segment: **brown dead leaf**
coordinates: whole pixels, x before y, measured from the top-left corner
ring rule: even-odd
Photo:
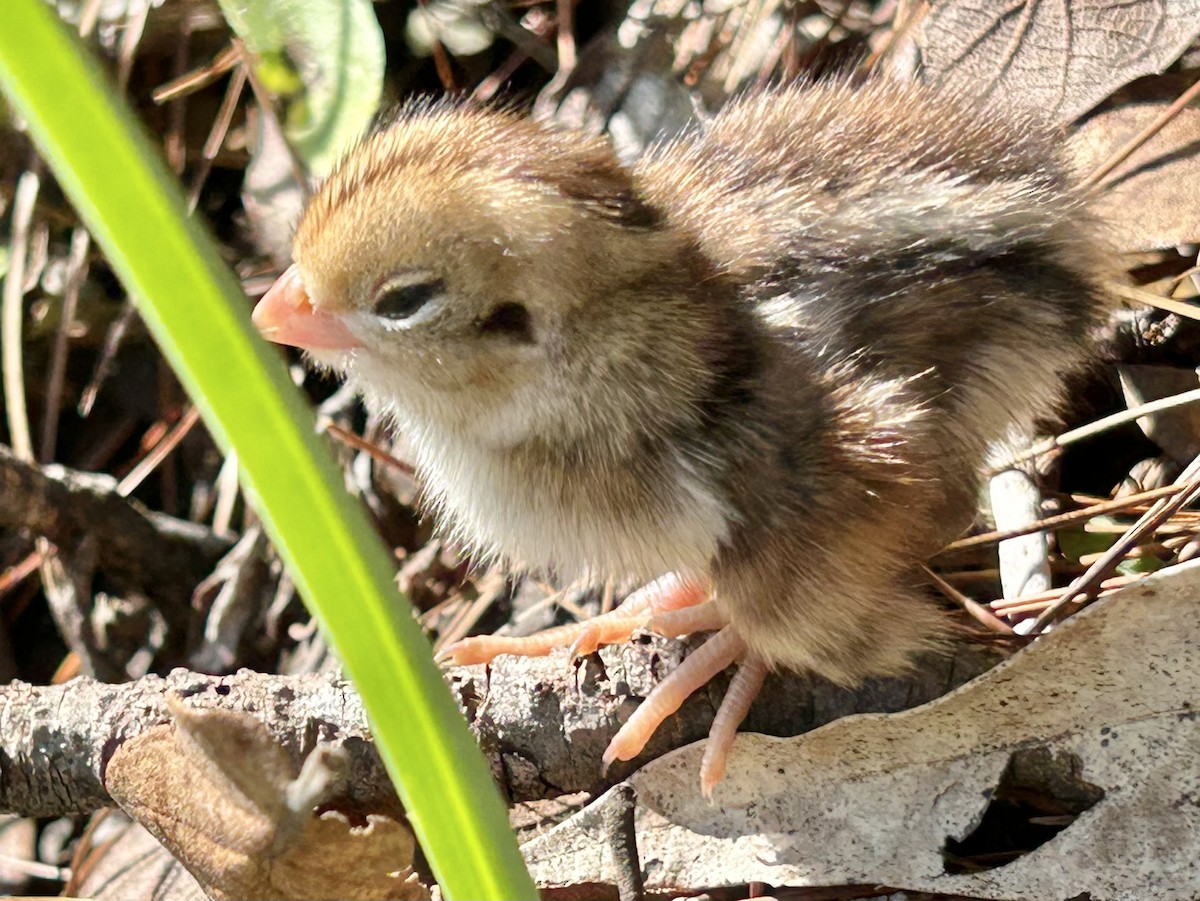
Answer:
[[[262,724],[242,712],[188,709],[177,697],[168,699],[176,723],[155,728],[119,746],[105,772],[106,787],[124,810],[149,830],[181,861],[212,898],[306,898],[417,899],[429,897],[409,869],[415,846],[409,829],[389,818],[371,815],[363,827],[355,827],[343,815],[330,811],[317,816],[312,809],[330,796],[343,778],[338,755],[327,749],[314,750],[296,777],[285,753]]]
[[[1053,3],[1029,0],[998,3],[993,0],[948,0],[935,4],[917,34],[926,73],[932,81],[954,85],[990,97],[1015,100],[1063,124],[1076,120],[1121,86],[1143,76],[1160,73],[1176,61],[1200,34],[1200,0],[1130,0],[1118,4],[1100,0],[1061,0]]]
[[[1117,251],[1134,252],[1171,247],[1200,240],[1200,192],[1195,187],[1200,181],[1200,109],[1193,106],[1182,109],[1156,134],[1104,179],[1096,208],[1110,227],[1110,240]],[[1143,80],[1119,93],[1105,109],[1090,117],[1072,137],[1068,147],[1082,176],[1095,170],[1164,111],[1195,79],[1195,72]]]
[[[63,890],[69,896],[92,898],[97,901],[207,901],[208,897],[195,879],[179,861],[173,857],[159,841],[138,823],[130,821],[122,812],[109,809],[95,815],[83,842],[82,856],[78,854],[72,864],[72,878]],[[104,820],[96,827],[97,818]]]
[[[1167,456],[1182,468],[1200,452],[1200,404],[1193,403],[1160,411],[1138,419],[1137,424],[1146,437],[1158,445]],[[1146,403],[1195,391],[1200,384],[1196,370],[1165,366],[1124,364],[1117,367],[1120,385],[1128,407],[1132,408]]]

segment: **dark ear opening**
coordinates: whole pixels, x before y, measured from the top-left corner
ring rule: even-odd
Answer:
[[[505,336],[519,343],[532,344],[535,340],[532,318],[527,308],[520,303],[508,302],[495,307],[479,325],[479,329],[482,334],[492,334]]]

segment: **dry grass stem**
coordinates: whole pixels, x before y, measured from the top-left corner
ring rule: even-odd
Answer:
[[[990,630],[1002,634],[1013,634],[1013,629],[997,617],[985,607],[963,593],[927,566],[922,566],[924,574],[949,598],[957,603],[971,616]]]
[[[1109,174],[1164,127],[1200,94],[1200,81],[1198,81],[1180,95],[1177,99],[1139,133],[1132,138],[1083,181],[1082,186],[1085,190],[1093,188],[1104,188],[1109,183],[1104,181]]]
[[[347,446],[366,453],[378,462],[393,468],[409,476],[415,475],[415,470],[411,465],[400,460],[378,446],[356,434],[334,423],[330,422],[324,425],[324,431]]]
[[[1107,416],[1081,427],[1063,433],[1056,437],[1040,443],[1013,458],[1013,463],[1025,461],[1063,447],[1094,436],[1142,417],[1200,401],[1200,387],[1180,394],[1145,403],[1118,413]]]
[[[1175,496],[1160,499],[1098,560],[1057,600],[1039,615],[1034,628],[1034,632],[1040,632],[1066,614],[1072,605],[1083,600],[1095,587],[1143,537],[1153,532],[1177,511],[1200,495],[1200,455],[1188,465],[1175,482],[1181,489]]]
[[[25,393],[23,344],[24,297],[30,230],[40,184],[39,175],[31,169],[23,172],[18,181],[13,204],[9,250],[9,269],[4,278],[0,317],[0,357],[2,363],[5,410],[11,447],[20,459],[33,462],[34,454]]]

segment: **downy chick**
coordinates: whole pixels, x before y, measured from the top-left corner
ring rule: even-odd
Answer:
[[[940,645],[947,632],[942,613],[920,592],[916,565],[967,526],[987,449],[1056,407],[1064,374],[1087,361],[1093,332],[1106,315],[1093,222],[1061,161],[1060,136],[1028,120],[914,86],[878,82],[856,89],[843,85],[797,87],[748,98],[627,168],[605,140],[533,123],[508,112],[435,104],[409,105],[360,143],[314,195],[294,239],[294,265],[258,306],[254,319],[269,339],[301,347],[360,386],[369,403],[392,414],[412,446],[430,507],[452,536],[481,558],[502,558],[571,575],[657,580],[608,617],[531,640],[470,639],[451,650],[458,662],[619,640],[641,624],[669,634],[721,629],[654,693],[615,739],[605,759],[629,759],[688,692],[736,659],[743,665],[715,727],[702,781],[708,792],[723,771],[723,755],[767,667],[809,669],[843,684],[907,669],[913,652]]]

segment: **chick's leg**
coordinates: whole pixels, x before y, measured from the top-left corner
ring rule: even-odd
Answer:
[[[485,663],[502,654],[522,656],[545,656],[557,648],[570,647],[573,655],[589,655],[601,645],[624,642],[639,628],[673,638],[704,631],[716,631],[715,635],[689,655],[679,666],[655,687],[611,741],[603,756],[604,766],[638,756],[659,726],[692,694],[733,663],[741,664],[715,717],[701,767],[701,787],[707,798],[724,775],[726,760],[738,728],[759,691],[766,671],[766,664],[747,654],[746,645],[713,599],[708,581],[689,580],[671,573],[635,592],[613,611],[583,623],[550,629],[524,638],[481,636],[464,639],[443,649],[441,657],[457,664]]]
[[[459,665],[486,663],[503,654],[518,656],[544,656],[559,648],[570,648],[574,656],[592,654],[599,646],[624,642],[640,627],[674,636],[724,625],[723,620],[716,625],[700,625],[678,631],[661,631],[655,622],[663,615],[692,608],[708,608],[712,602],[706,603],[711,591],[707,580],[685,578],[675,574],[668,574],[641,588],[610,612],[581,623],[551,628],[527,637],[473,636],[449,645],[439,653],[439,659]],[[665,628],[677,628],[686,621],[668,621]]]

